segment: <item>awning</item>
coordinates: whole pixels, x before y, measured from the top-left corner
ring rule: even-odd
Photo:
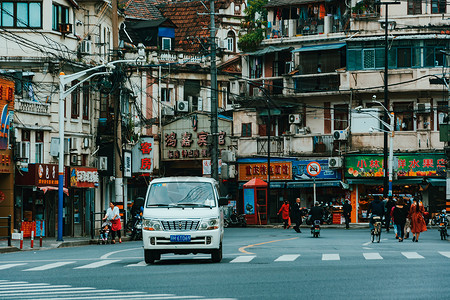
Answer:
[[[38,188],[42,190],[44,193],[44,195],[47,191],[51,190],[49,191],[58,191],[59,189],[58,187],[52,186],[38,186]],[[68,188],[63,188],[63,192],[68,196],[69,196],[69,193]]]
[[[270,182],[270,188],[285,188],[286,186],[286,182],[282,182],[274,181],[272,182]],[[243,189],[243,184],[244,186],[245,182],[240,182],[239,185],[239,189]]]
[[[445,40],[450,39],[450,35],[446,34],[424,34],[422,35],[408,35],[388,36],[389,41],[390,40],[430,40],[434,39],[441,40]],[[345,39],[347,41],[351,41],[349,42],[356,41],[356,42],[363,41],[383,41],[385,38],[384,34],[379,36],[356,36]]]
[[[298,52],[319,51],[322,51],[339,49],[345,47],[346,45],[346,43],[337,43],[335,44],[328,44],[322,45],[308,46],[300,48],[295,49],[291,52],[293,53]]]
[[[288,182],[287,184],[287,188],[306,188],[313,187],[314,183],[314,181],[310,180],[308,181],[304,181]],[[316,180],[315,185],[316,183],[316,187],[340,187],[341,185],[341,181],[339,180]]]
[[[269,46],[265,48],[254,52],[246,53],[246,55],[257,56],[261,56],[269,53],[273,53],[277,52],[284,51],[292,49],[292,47],[280,47],[282,48],[271,46]]]
[[[428,183],[429,183],[433,186],[446,186],[446,179],[436,178],[428,178],[426,179]]]
[[[347,179],[347,183],[350,184],[354,184],[373,185],[383,185],[384,183],[384,178],[368,178],[362,179],[364,178],[359,178],[355,179]],[[396,180],[393,181],[393,185],[402,185],[415,184],[419,184],[423,182],[423,178],[421,177],[419,178],[403,178]]]

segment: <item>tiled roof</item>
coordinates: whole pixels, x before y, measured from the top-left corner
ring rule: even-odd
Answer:
[[[162,1],[159,0],[119,0],[119,6],[124,8],[123,9],[127,19],[137,19],[154,20],[164,18],[158,9],[157,10],[156,4]]]

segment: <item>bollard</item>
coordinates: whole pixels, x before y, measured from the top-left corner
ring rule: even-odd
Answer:
[[[31,248],[33,248],[34,244],[34,231],[31,231]]]
[[[23,231],[21,231],[20,242],[20,248],[22,251],[23,247]]]

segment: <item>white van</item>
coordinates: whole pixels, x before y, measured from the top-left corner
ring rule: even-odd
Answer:
[[[224,230],[223,213],[219,205],[227,205],[227,198],[220,198],[218,192],[218,184],[216,180],[210,178],[196,177],[168,177],[155,179],[150,184],[147,191],[143,214],[143,240],[145,263],[152,264],[156,260],[160,260],[161,254],[166,253],[185,254],[210,253],[213,262],[220,262],[222,258],[222,245]]]

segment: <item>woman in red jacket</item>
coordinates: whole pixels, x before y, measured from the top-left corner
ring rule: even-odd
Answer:
[[[413,203],[410,208],[409,215],[410,215],[411,225],[411,231],[413,234],[413,242],[418,242],[419,236],[421,232],[427,231],[427,229],[424,218],[423,219],[424,207],[423,205],[418,199],[414,198]]]
[[[290,228],[289,221],[289,215],[290,209],[289,204],[287,200],[285,200],[283,205],[281,207],[278,213],[277,214],[278,216],[281,212],[282,214],[282,218],[284,222],[283,228],[285,229],[288,228],[288,229]]]

